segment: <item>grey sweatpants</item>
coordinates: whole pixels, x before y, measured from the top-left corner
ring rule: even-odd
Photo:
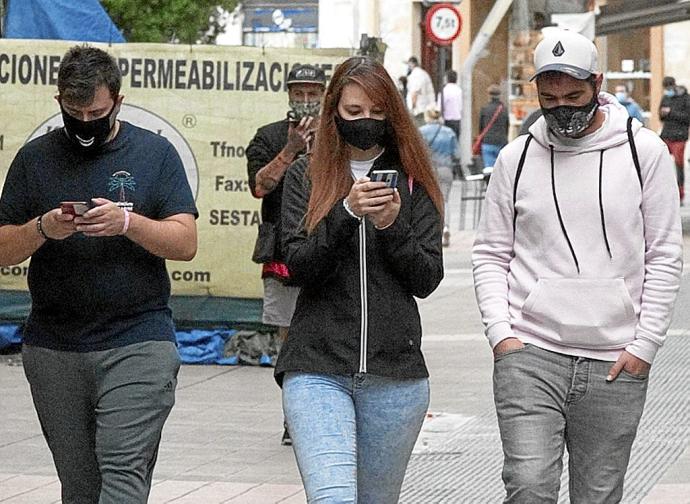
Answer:
[[[151,480],[163,426],[173,406],[180,360],[175,345],[170,342],[149,341],[103,351],[81,353],[59,351],[28,345],[23,346],[23,363],[42,430],[52,454],[62,488],[62,504],[146,504],[149,495]]]

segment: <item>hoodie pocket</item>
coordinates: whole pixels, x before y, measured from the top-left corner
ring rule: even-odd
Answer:
[[[610,279],[572,279],[562,278],[548,279],[540,278],[536,286],[528,296],[523,307],[523,313],[535,321],[550,333],[549,329],[556,332],[546,337],[549,339],[554,338],[562,344],[584,348],[597,348],[602,349],[619,348],[633,339],[636,317],[631,297],[622,278]]]

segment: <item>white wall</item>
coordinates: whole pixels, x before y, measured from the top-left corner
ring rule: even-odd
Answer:
[[[664,75],[672,76],[676,79],[676,83],[684,86],[690,90],[690,66],[688,62],[687,56],[690,52],[690,20],[681,22],[670,24],[664,26]],[[686,146],[686,161],[685,165],[686,177],[686,191],[690,189],[690,181],[687,179],[690,174],[690,169],[688,157],[688,153],[690,153],[690,141]],[[686,203],[688,200],[688,196],[686,196]]]
[[[318,31],[319,39],[318,46],[322,48],[355,48],[359,46],[359,35],[357,15],[359,0],[320,0],[319,5],[319,26]]]
[[[244,17],[239,9],[235,9],[233,13],[225,11],[224,15],[227,22],[224,32],[218,35],[216,39],[216,44],[221,45],[242,45],[243,41],[243,36],[242,26]]]
[[[407,69],[405,62],[412,54],[412,10],[413,0],[320,0],[319,9],[319,48],[351,48],[355,50],[359,48],[361,34],[366,33],[371,36],[379,36],[388,45],[384,64],[394,80],[399,76],[405,74]]]
[[[664,26],[664,74],[675,77],[677,83],[684,85],[690,89],[690,66],[688,62],[687,56],[690,52],[690,21],[685,21],[676,23],[670,24]]]
[[[413,27],[413,1],[389,0],[379,0],[380,37],[388,46],[384,63],[386,68],[396,82],[398,77],[406,74],[407,69],[406,60],[414,54],[412,50],[413,37],[412,33]]]

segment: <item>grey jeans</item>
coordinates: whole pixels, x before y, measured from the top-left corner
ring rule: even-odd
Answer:
[[[620,502],[631,449],[645,402],[647,379],[622,372],[614,382],[604,380],[613,363],[559,354],[526,344],[525,348],[499,355],[494,362],[494,396],[504,454],[503,479],[506,491],[505,504],[553,504],[558,500],[564,446],[569,452],[569,483],[570,501],[574,504],[611,504]]]
[[[82,353],[58,351],[27,345],[22,349],[24,369],[30,385],[33,400],[45,438],[51,451],[61,484],[63,504],[143,504],[147,502],[162,429],[173,406],[180,360],[175,345],[170,342],[149,341],[104,351]]]

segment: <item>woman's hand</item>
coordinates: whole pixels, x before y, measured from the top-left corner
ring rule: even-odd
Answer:
[[[373,211],[369,214],[369,218],[377,229],[385,229],[393,224],[399,214],[401,203],[399,192],[395,189],[393,193],[393,198],[378,209]]]
[[[399,211],[400,201],[396,191],[388,187],[385,182],[373,182],[366,176],[355,181],[347,197],[347,201],[350,208],[358,217],[363,217],[367,215],[372,215],[372,220],[374,214],[378,214],[384,210],[386,206],[392,202],[396,196],[398,200],[397,206]],[[394,214],[397,216],[397,209]]]

